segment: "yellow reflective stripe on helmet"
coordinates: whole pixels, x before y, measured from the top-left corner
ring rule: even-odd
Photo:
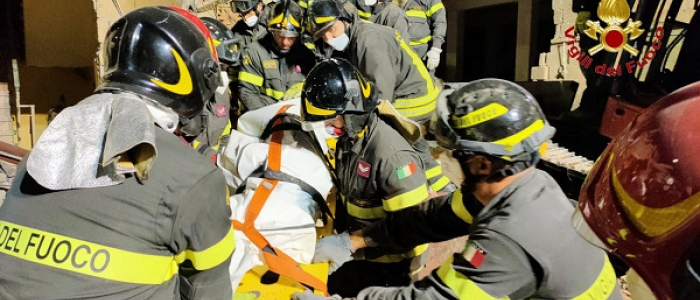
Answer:
[[[430,179],[437,176],[442,174],[442,169],[441,165],[438,165],[426,171],[425,172],[426,178],[429,179]]]
[[[461,190],[457,189],[452,195],[451,202],[451,207],[454,213],[461,219],[468,224],[473,224],[473,217],[466,208],[463,201],[463,196]]]
[[[262,91],[267,95],[277,100],[281,100],[284,95],[284,92],[275,90],[271,88],[262,88],[261,86],[261,91]]]
[[[177,83],[173,84],[168,84],[160,80],[155,78],[151,78],[151,81],[155,84],[166,90],[176,94],[182,95],[186,95],[190,94],[193,90],[193,82],[186,64],[180,55],[175,49],[172,48],[170,49],[173,54],[177,64],[179,73],[179,78]]]
[[[460,117],[454,116],[451,117],[453,127],[458,129],[465,128],[477,125],[482,123],[496,118],[507,113],[508,109],[504,106],[498,103],[492,103],[485,106],[465,115]]]
[[[337,19],[336,18],[335,16],[324,16],[322,17],[316,17],[314,18],[314,22],[317,24],[321,24],[326,23]]]
[[[442,177],[430,185],[430,187],[433,191],[437,191],[436,192],[441,190],[449,184],[450,182],[449,178],[443,175]]]
[[[371,15],[371,13],[369,12],[363,11],[358,9],[358,15],[362,18],[368,20],[366,19],[370,19]]]
[[[506,151],[511,151],[513,146],[519,143],[525,139],[529,137],[534,133],[544,128],[544,123],[541,119],[536,121],[526,128],[515,134],[500,140],[493,142],[494,144],[503,145]]]
[[[498,299],[490,295],[482,289],[466,276],[463,274],[457,271],[452,267],[454,256],[450,255],[448,259],[438,268],[437,275],[443,283],[451,289],[459,299],[466,299],[485,300]],[[500,298],[501,299],[509,299],[508,297]]]
[[[323,116],[327,116],[335,114],[336,112],[337,111],[333,110],[321,108],[316,107],[309,102],[307,98],[304,99],[306,106],[306,112],[312,115]]]
[[[428,190],[426,185],[423,184],[410,191],[403,193],[383,201],[383,206],[385,211],[391,212],[396,211],[412,206],[416,205],[422,202],[428,198]]]
[[[601,300],[608,299],[613,292],[617,283],[616,275],[614,270],[612,266],[607,257],[604,257],[604,265],[600,273],[596,279],[588,289],[584,292],[576,297],[572,298],[572,300]]]
[[[289,15],[289,18],[285,18],[285,14],[281,14],[269,21],[269,25],[281,24],[284,25],[287,23],[291,23],[292,25],[296,27],[300,27],[299,23],[293,16]]]
[[[421,10],[417,10],[413,9],[415,10],[410,10],[406,11],[406,15],[409,17],[427,18],[427,13]]]
[[[228,233],[218,242],[207,249],[201,251],[185,250],[176,256],[176,260],[179,264],[189,259],[196,270],[206,270],[217,266],[227,260],[230,256],[235,248],[234,228],[231,226]]]
[[[240,71],[238,75],[238,79],[241,81],[247,82],[260,87],[263,85],[264,79],[261,77],[257,75],[250,73],[242,71]]]
[[[423,38],[416,40],[411,40],[410,43],[411,46],[415,46],[425,44],[431,41],[432,40],[432,36],[430,35]]]
[[[411,250],[402,254],[392,254],[384,255],[374,259],[370,259],[369,261],[380,263],[391,263],[400,261],[418,256],[426,252],[428,248],[429,244],[422,244],[417,246]]]
[[[429,17],[430,17],[439,10],[444,8],[444,6],[442,2],[441,2],[434,5],[427,11],[426,15]]]
[[[300,2],[299,0],[297,4],[302,8],[305,9],[309,8],[308,7],[308,3],[306,1],[300,0]]]
[[[49,232],[15,224],[10,222],[0,221],[0,253],[38,264],[111,281],[138,284],[157,285],[170,280],[178,271],[178,266],[173,256],[152,255],[128,251]]]
[[[386,215],[384,208],[382,206],[370,207],[369,208],[357,206],[352,203],[347,203],[347,211],[349,215],[355,218],[368,220],[384,218]]]

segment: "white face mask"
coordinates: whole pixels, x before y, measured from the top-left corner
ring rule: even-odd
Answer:
[[[245,19],[245,23],[248,27],[253,28],[256,24],[257,26],[258,21],[258,17],[255,15]]]
[[[366,0],[364,1],[365,5],[370,6],[374,6],[377,2],[377,0]]]
[[[348,46],[349,42],[349,38],[347,34],[343,32],[343,34],[337,37],[330,39],[326,42],[329,45],[337,51],[344,51],[347,46]]]

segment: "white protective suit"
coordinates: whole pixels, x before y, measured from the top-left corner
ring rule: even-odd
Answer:
[[[230,204],[232,211],[232,218],[243,223],[247,207],[262,179],[250,176],[254,172],[266,166],[270,139],[263,141],[259,138],[269,121],[284,104],[295,104],[285,112],[298,115],[300,110],[299,99],[293,99],[248,112],[239,118],[237,130],[232,130],[229,142],[219,155],[217,164],[223,169],[230,190],[234,191],[245,183],[244,192],[230,196]],[[280,181],[270,195],[255,222],[255,227],[273,246],[281,250],[299,263],[308,264],[313,259],[316,240],[315,224],[320,215],[320,209],[309,194],[295,184]],[[321,158],[308,148],[307,140],[298,138],[301,132],[286,131],[282,140],[281,171],[302,180],[316,189],[325,200],[333,185],[331,177]],[[253,267],[264,264],[261,252],[241,231],[236,231],[236,250],[233,255],[230,270],[233,286],[236,287],[245,273]]]

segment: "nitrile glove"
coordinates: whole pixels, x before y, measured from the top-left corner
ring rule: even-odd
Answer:
[[[352,255],[355,251],[351,248],[350,237],[348,233],[342,233],[325,237],[317,242],[315,250],[315,255],[313,259],[313,263],[322,262],[330,262],[329,271],[329,275],[336,271],[344,263],[353,259]]]
[[[440,61],[440,55],[442,51],[440,48],[437,48],[433,47],[428,51],[426,55],[427,59],[426,64],[427,69],[432,71],[433,70],[439,65]]]

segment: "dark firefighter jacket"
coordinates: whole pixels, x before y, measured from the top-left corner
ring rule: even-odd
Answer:
[[[543,171],[532,169],[512,183],[497,195],[476,215],[471,226],[472,219],[466,207],[475,200],[472,196],[462,199],[457,192],[447,201],[420,204],[425,208],[391,215],[377,225],[380,229],[367,231],[378,244],[392,243],[405,246],[448,239],[461,233],[453,228],[469,229],[469,239],[463,252],[454,254],[428,277],[408,287],[394,288],[368,288],[359,293],[357,299],[452,299],[563,299],[621,299],[614,271],[604,251],[590,244],[578,235],[571,224],[572,206],[555,181]]]
[[[376,84],[379,94],[379,99],[389,100],[396,109],[405,117],[418,121],[428,120],[435,108],[436,100],[440,90],[435,84],[432,77],[421,60],[402,39],[399,33],[395,30],[381,25],[355,20],[350,26],[349,34],[350,42],[344,52],[333,52],[334,55],[342,56],[352,63],[370,80]]]
[[[409,35],[411,36],[410,45],[419,56],[423,59],[429,48],[434,47],[440,48],[445,41],[447,26],[447,13],[441,0],[407,0],[402,6],[406,13],[410,27],[409,28]]]
[[[134,177],[127,177],[122,184],[96,188],[50,191],[39,185],[26,171],[25,161],[19,166],[16,178],[0,211],[0,299],[180,299],[180,293],[191,299],[231,299],[232,290],[228,272],[231,254],[235,246],[224,176],[208,159],[194,151],[176,136],[161,129],[156,129],[155,143],[158,154],[147,179],[141,183]]]
[[[300,38],[296,41],[288,53],[280,56],[275,48],[277,47],[271,32],[259,41],[245,47],[241,56],[241,69],[239,75],[239,99],[248,111],[269,105],[281,100],[286,90],[295,84],[301,83],[310,69],[315,65],[315,54],[300,42]]]

